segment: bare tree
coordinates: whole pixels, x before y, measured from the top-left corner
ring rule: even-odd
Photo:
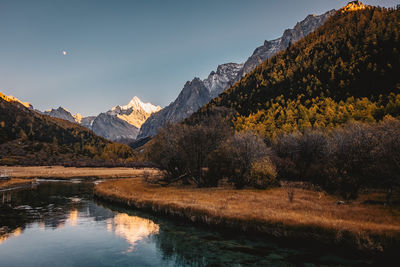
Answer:
[[[147,154],[149,159],[158,165],[167,172],[166,180],[169,182],[180,180],[187,182],[191,181],[199,186],[213,186],[217,184],[217,178],[211,178],[205,170],[207,168],[209,156],[219,145],[224,140],[233,134],[233,128],[229,125],[228,120],[216,114],[207,118],[197,123],[189,124],[181,124],[169,125],[163,128],[157,136],[150,143],[147,150]]]
[[[332,148],[332,152],[330,156],[331,163],[333,164],[335,172],[333,175],[337,176],[337,181],[339,189],[345,199],[355,198],[357,197],[359,188],[366,183],[370,174],[369,170],[373,165],[375,160],[372,153],[377,145],[377,139],[371,127],[361,123],[354,122],[346,125],[341,129],[336,130],[332,135],[330,142],[330,147]]]
[[[210,165],[210,169],[213,174],[216,175],[228,177],[231,182],[233,182],[236,188],[243,188],[244,186],[251,185],[251,177],[250,173],[253,163],[260,160],[269,155],[269,151],[262,138],[251,132],[244,132],[242,133],[238,133],[225,141],[220,146],[213,154],[214,162]]]

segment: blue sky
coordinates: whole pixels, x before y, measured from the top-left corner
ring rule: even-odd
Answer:
[[[126,104],[135,94],[144,101],[165,106],[176,98],[186,81],[197,77],[204,78],[220,64],[230,62],[244,62],[263,41],[278,38],[286,28],[290,28],[309,14],[320,14],[332,9],[338,9],[349,1],[336,0],[304,0],[300,1],[274,0],[230,0],[195,1],[185,0],[177,1],[91,0],[47,0],[0,0],[0,91],[30,102],[40,110],[62,106],[74,113],[78,112],[84,115],[95,115],[116,105]],[[396,6],[400,1],[389,0],[377,1],[362,1],[370,5]],[[68,54],[62,55],[64,49]]]

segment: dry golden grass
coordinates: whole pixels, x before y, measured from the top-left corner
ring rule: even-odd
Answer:
[[[27,185],[31,184],[31,180],[21,179],[15,178],[17,179],[12,179],[5,181],[0,181],[0,190],[16,187],[20,186]]]
[[[383,250],[385,246],[390,246],[399,242],[400,238],[400,214],[399,209],[387,208],[380,205],[367,205],[360,203],[369,197],[363,194],[358,201],[344,205],[337,205],[338,198],[319,192],[294,188],[294,198],[292,203],[289,202],[286,188],[277,188],[266,190],[240,190],[217,188],[202,189],[177,187],[163,187],[143,183],[141,179],[107,181],[99,184],[95,188],[96,195],[112,201],[120,202],[136,207],[149,209],[154,211],[182,217],[195,221],[216,225],[223,224],[241,228],[241,230],[247,230],[264,232],[278,236],[293,236],[302,238],[321,239],[328,242],[342,242],[364,249]],[[383,195],[376,193],[374,199],[383,197]]]
[[[141,177],[145,171],[151,174],[158,172],[157,170],[148,168],[139,169],[118,167],[116,168],[78,168],[74,167],[52,166],[34,166],[30,167],[14,166],[1,166],[0,169],[11,173],[11,176],[15,178],[53,178],[60,179],[81,178],[85,178],[89,177],[101,179],[114,178],[130,178]]]

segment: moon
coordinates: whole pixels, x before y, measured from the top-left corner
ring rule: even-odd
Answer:
[[[67,52],[64,50],[62,50],[62,54],[65,55],[67,55]]]

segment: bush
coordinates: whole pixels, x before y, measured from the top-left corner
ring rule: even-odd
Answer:
[[[236,134],[222,143],[219,147],[211,156],[214,159],[210,165],[210,172],[220,177],[227,177],[229,181],[233,183],[236,188],[240,189],[246,186],[253,186],[250,175],[252,164],[266,157],[268,153],[268,148],[262,139],[257,135],[251,132],[243,132]]]
[[[270,159],[268,158],[270,157],[265,157],[252,163],[252,164],[250,172],[250,184],[256,188],[260,189],[264,189],[271,186],[276,186],[279,184],[276,178],[277,177],[277,173],[274,165]]]
[[[303,133],[297,132],[283,135],[277,138],[273,144],[273,148],[275,152],[280,158],[277,163],[280,168],[279,172],[288,175],[296,175],[299,177],[283,177],[286,179],[293,179],[307,181],[312,180],[319,175],[315,173],[315,168],[314,166],[326,161],[326,157],[328,153],[327,142],[327,135],[317,129],[313,131],[307,131]]]

